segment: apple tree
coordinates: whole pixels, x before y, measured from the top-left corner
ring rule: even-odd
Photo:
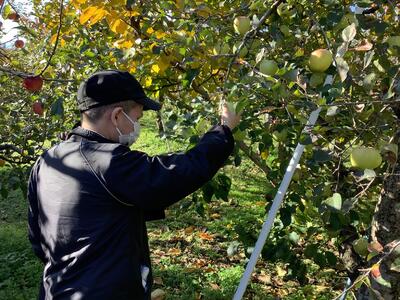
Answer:
[[[394,299],[400,295],[399,276],[399,242],[398,135],[398,119],[400,115],[400,77],[399,62],[400,44],[399,5],[392,1],[348,0],[288,1],[276,0],[228,1],[146,1],[100,0],[38,1],[34,2],[32,18],[25,17],[9,1],[2,5],[2,18],[16,18],[22,43],[0,48],[0,72],[2,104],[0,158],[13,165],[28,166],[47,144],[57,142],[57,133],[72,127],[79,116],[73,103],[78,83],[97,69],[114,68],[130,71],[139,78],[150,96],[163,103],[163,112],[158,115],[160,134],[194,144],[210,125],[218,122],[218,111],[222,101],[227,101],[232,109],[242,112],[242,122],[234,132],[236,146],[230,165],[239,166],[244,157],[255,164],[267,183],[265,206],[267,212],[298,141],[306,146],[283,205],[263,252],[263,260],[286,263],[287,278],[293,278],[302,283],[309,282],[308,271],[332,269],[352,279],[349,292],[360,295],[378,295],[385,299]],[[195,194],[190,205],[204,215],[209,201],[228,200],[231,181],[228,168]],[[239,216],[235,229],[245,251],[254,245],[258,222],[244,222]],[[322,109],[315,126],[304,131],[309,114],[318,107]]]

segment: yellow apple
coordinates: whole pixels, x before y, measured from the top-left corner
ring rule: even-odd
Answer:
[[[250,27],[250,18],[246,16],[239,16],[234,19],[234,28],[237,33],[243,35],[247,33],[249,31]]]
[[[374,148],[361,146],[352,150],[350,157],[351,165],[354,167],[361,169],[374,169],[378,167],[382,162],[382,156],[381,156],[379,151]]]
[[[311,54],[309,61],[309,66],[312,72],[323,72],[327,70],[331,64],[333,60],[332,54],[329,50],[325,49],[318,49],[314,51]]]
[[[260,72],[266,75],[268,75],[273,76],[278,70],[279,69],[277,63],[273,60],[272,60],[265,59],[261,61],[260,66]]]
[[[244,57],[247,55],[248,51],[248,50],[246,46],[243,46],[239,53],[239,57],[243,58]],[[236,52],[239,47],[241,43],[242,42],[240,42],[236,43],[233,47],[233,53],[237,53]]]

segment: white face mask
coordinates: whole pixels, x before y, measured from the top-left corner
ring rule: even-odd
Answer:
[[[138,138],[140,134],[140,126],[139,122],[135,121],[133,121],[123,110],[123,113],[127,118],[133,125],[134,127],[134,131],[133,131],[128,134],[122,134],[122,132],[116,127],[117,132],[118,130],[119,136],[119,143],[126,146],[130,147]]]

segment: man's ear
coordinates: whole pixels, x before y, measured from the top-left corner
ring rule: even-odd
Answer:
[[[120,118],[121,113],[123,109],[121,108],[123,107],[117,107],[113,108],[110,115],[111,119],[111,123],[112,122],[114,126],[118,126],[117,119]]]

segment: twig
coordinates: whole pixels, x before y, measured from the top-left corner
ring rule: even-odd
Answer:
[[[46,70],[49,66],[57,48],[60,34],[62,25],[63,9],[63,0],[61,0],[60,7],[59,22],[59,26],[57,32],[56,40],[51,54],[44,69],[40,72],[38,76],[41,76]]]

